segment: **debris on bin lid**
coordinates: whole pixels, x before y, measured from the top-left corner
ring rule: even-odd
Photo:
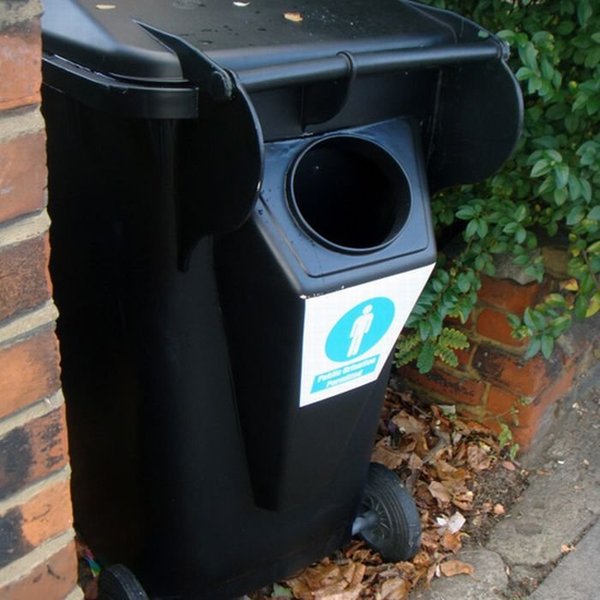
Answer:
[[[302,22],[304,18],[301,12],[285,12],[284,14],[284,18],[289,21],[297,23]]]
[[[304,47],[311,58],[330,58],[342,51],[358,54],[385,49],[422,48],[456,43],[452,29],[443,26],[435,19],[407,3],[394,0],[371,0],[368,10],[359,3],[345,0],[304,0],[292,3],[282,3],[277,0],[264,0],[259,4],[250,0],[202,0],[178,0],[167,2],[146,2],[139,0],[123,0],[94,3],[96,10],[90,14],[83,0],[47,0],[42,20],[45,51],[62,57],[100,73],[108,73],[120,77],[150,80],[174,81],[182,78],[180,66],[175,56],[145,30],[142,24],[167,32],[184,40],[193,47],[208,52],[212,59],[227,68],[260,68],[267,64],[298,60],[298,49]]]
[[[295,2],[236,0],[175,0],[156,2],[126,0],[88,5],[85,0],[46,0],[42,24],[45,76],[56,87],[105,110],[156,118],[196,118],[199,111],[195,87],[220,102],[223,94],[214,94],[212,71],[231,73],[245,93],[257,94],[270,90],[310,90],[302,105],[300,129],[333,120],[335,107],[345,111],[344,123],[365,123],[365,115],[357,116],[353,110],[375,115],[375,108],[356,100],[366,77],[388,77],[398,87],[405,85],[410,94],[389,89],[378,98],[379,116],[390,116],[394,109],[422,124],[430,147],[425,149],[429,188],[432,193],[447,186],[480,181],[498,169],[515,148],[522,122],[523,106],[519,86],[506,65],[506,45],[471,21],[405,0],[301,0]],[[295,137],[300,131],[279,131],[272,133],[280,139]],[[328,86],[337,91],[327,103],[319,99]],[[434,107],[422,99],[436,98]],[[390,93],[400,99],[392,104]],[[441,69],[445,74],[442,79],[436,75]]]

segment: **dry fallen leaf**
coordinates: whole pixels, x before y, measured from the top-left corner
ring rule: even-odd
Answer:
[[[441,575],[439,565],[440,564],[436,562],[430,566],[427,572],[426,580],[428,587],[434,577],[440,577]]]
[[[458,560],[451,559],[447,560],[440,564],[440,570],[443,575],[447,577],[450,577],[462,574],[469,575],[474,575],[474,567],[471,565]]]
[[[444,549],[450,552],[455,553],[462,547],[461,536],[461,532],[451,533],[447,530],[443,535],[441,540],[441,544]]]
[[[428,428],[426,423],[422,420],[420,420],[410,415],[404,411],[402,411],[393,417],[391,420],[403,434],[424,433]]]
[[[334,585],[329,588],[324,588],[315,592],[311,598],[315,600],[357,600],[362,592],[362,586],[358,587],[354,589],[338,590]]]
[[[365,562],[371,562],[374,556],[374,552],[369,548],[366,545],[363,541],[356,540],[351,542],[350,546],[346,549],[344,553],[346,557],[354,562],[362,563]]]
[[[395,578],[384,581],[381,587],[380,594],[381,600],[405,600],[408,596],[410,590],[410,586],[407,581],[401,578],[395,577]]]
[[[415,471],[419,471],[423,468],[423,464],[424,464],[421,458],[419,458],[417,454],[413,453],[411,453],[408,461],[408,465],[411,470]]]
[[[362,581],[366,571],[366,566],[357,562],[349,561],[344,564],[338,565],[326,559],[319,564],[306,569],[296,577],[287,581],[287,585],[291,588],[295,597],[301,600],[357,600],[364,588]]]
[[[376,445],[372,454],[371,461],[379,463],[393,470],[399,467],[404,462],[404,455],[390,445],[391,441],[390,435],[381,439]]]
[[[446,486],[440,482],[436,481],[432,481],[429,485],[428,488],[433,497],[441,503],[446,504],[450,502],[452,498],[450,493]]]
[[[350,586],[358,586],[362,581],[364,577],[366,570],[366,566],[360,563],[350,562],[342,571],[343,575],[346,580]]]
[[[447,461],[440,459],[434,465],[436,471],[438,475],[441,479],[446,479],[455,478],[457,468],[448,463]]]
[[[430,559],[427,553],[423,551],[419,551],[412,561],[417,568],[422,567],[427,567],[430,563]]]
[[[427,529],[422,531],[421,538],[421,547],[425,550],[434,552],[437,550],[440,543],[440,532],[432,529]]]
[[[473,492],[470,490],[466,490],[453,493],[452,498],[452,504],[458,508],[465,511],[471,510],[473,502],[474,496]]]
[[[476,471],[482,471],[490,468],[492,460],[491,456],[482,448],[475,444],[470,444],[467,451],[467,458],[469,466]]]

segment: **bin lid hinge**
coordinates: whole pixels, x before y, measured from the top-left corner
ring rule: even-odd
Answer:
[[[233,76],[202,52],[179,37],[139,21],[138,24],[165,46],[178,56],[183,76],[198,87],[200,92],[208,93],[214,102],[223,102],[231,100],[236,86]]]

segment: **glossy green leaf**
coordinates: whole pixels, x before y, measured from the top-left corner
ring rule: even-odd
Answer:
[[[567,225],[574,225],[578,223],[582,220],[586,213],[586,208],[582,205],[575,205],[569,212],[567,216],[566,221]]]

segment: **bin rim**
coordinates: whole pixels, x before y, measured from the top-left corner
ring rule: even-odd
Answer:
[[[356,132],[336,131],[318,137],[303,147],[291,161],[285,175],[285,185],[286,201],[292,216],[303,230],[317,242],[327,249],[344,254],[357,255],[375,253],[385,248],[395,241],[401,235],[413,209],[412,197],[414,192],[412,183],[405,169],[395,156],[383,145],[371,137]],[[393,225],[383,241],[377,244],[362,247],[358,246],[349,246],[336,243],[324,236],[307,221],[298,205],[294,188],[294,180],[300,165],[305,157],[318,146],[337,139],[344,140],[356,141],[374,149],[377,154],[396,168],[406,186],[408,193],[408,209],[399,226]],[[380,162],[378,159],[371,162]]]

